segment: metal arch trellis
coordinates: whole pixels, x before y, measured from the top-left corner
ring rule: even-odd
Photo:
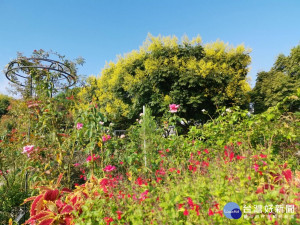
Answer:
[[[75,71],[70,64],[63,63],[55,60],[44,58],[34,58],[20,57],[15,60],[11,61],[8,65],[5,74],[6,78],[13,83],[17,84],[19,86],[26,87],[26,81],[30,83],[31,87],[31,96],[32,94],[32,86],[33,78],[31,73],[31,69],[35,69],[39,71],[41,78],[44,78],[46,75],[42,73],[44,71],[57,73],[55,74],[50,74],[51,78],[51,82],[54,88],[55,83],[57,85],[62,85],[62,87],[56,87],[56,89],[68,88],[72,86],[76,83],[77,77]],[[21,78],[24,81],[20,81]]]

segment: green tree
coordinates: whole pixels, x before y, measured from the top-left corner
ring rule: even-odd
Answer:
[[[268,73],[264,71],[259,73],[258,73],[255,87],[254,88],[251,93],[251,98],[254,103],[255,113],[260,113],[266,110],[270,107],[275,105],[280,102],[286,97],[296,92],[296,90],[300,85],[300,45],[299,45],[291,49],[290,55],[286,56],[280,54],[277,59],[273,66]]]
[[[154,116],[162,116],[168,108],[168,105],[172,103],[180,104],[179,116],[183,117],[189,120],[204,121],[208,119],[207,115],[202,113],[202,109],[207,110],[210,114],[214,114],[219,107],[237,105],[246,107],[249,100],[247,93],[250,89],[246,76],[248,72],[248,66],[250,62],[249,50],[245,49],[242,44],[234,48],[220,41],[213,43],[203,45],[199,36],[189,41],[185,36],[180,44],[176,37],[154,37],[149,35],[145,43],[139,50],[135,50],[123,57],[119,57],[116,63],[110,62],[103,70],[100,78],[89,78],[89,85],[81,91],[81,95],[86,97],[90,100],[97,98],[103,111],[111,121],[113,121],[120,128],[125,128],[137,118],[142,109],[143,104],[150,106]]]

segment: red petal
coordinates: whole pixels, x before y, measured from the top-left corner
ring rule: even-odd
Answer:
[[[41,221],[42,222],[38,225],[49,225],[53,224],[54,220],[53,218],[49,218],[51,219],[48,219]]]
[[[288,183],[289,182],[292,180],[292,173],[290,169],[288,169],[282,172],[282,173],[285,177]]]
[[[69,205],[67,205],[62,209],[61,214],[67,214],[71,212],[72,210],[73,212],[73,207]]]

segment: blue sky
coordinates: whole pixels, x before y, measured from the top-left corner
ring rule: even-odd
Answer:
[[[115,61],[117,55],[123,54],[139,48],[143,43],[149,33],[155,36],[160,34],[165,36],[175,35],[179,38],[186,34],[190,39],[200,34],[204,43],[212,42],[218,39],[233,45],[243,44],[253,50],[251,54],[252,60],[250,76],[252,86],[254,85],[257,72],[270,69],[279,53],[289,54],[290,49],[300,43],[300,0],[294,0],[180,0],[87,0],[50,0],[46,1],[32,0],[0,0],[0,93],[6,93],[7,81],[2,71],[7,63],[15,57],[18,51],[29,57],[34,49],[54,50],[73,60],[81,55],[87,61],[79,70],[79,74],[90,75],[99,75],[106,61]]]

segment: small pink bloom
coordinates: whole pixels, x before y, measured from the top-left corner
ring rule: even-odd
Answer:
[[[120,164],[123,165],[125,163],[121,161]]]
[[[83,124],[81,123],[77,123],[76,128],[78,130],[82,129],[83,128]]]
[[[96,157],[94,153],[93,156],[93,161],[97,160],[97,159],[101,157],[98,155]],[[91,155],[89,155],[86,160],[88,162],[90,162],[92,159]]]
[[[257,163],[255,163],[253,168],[254,168],[256,172],[258,171],[259,167]]]
[[[111,165],[106,166],[103,170],[103,171],[108,172],[110,172],[116,169],[116,167]]]
[[[263,165],[267,165],[268,164],[264,161],[262,161]]]
[[[207,154],[210,152],[206,149],[204,149],[204,152]]]
[[[29,158],[30,156],[30,155],[34,149],[34,145],[28,145],[23,147],[23,152],[21,153],[25,154],[26,153]]]
[[[79,163],[75,163],[74,166],[75,167],[79,166],[81,164]]]
[[[111,139],[111,136],[109,135],[105,135],[103,136],[102,137],[102,141],[105,142]]]
[[[248,180],[251,180],[251,178],[252,177],[248,176]]]
[[[172,113],[176,113],[178,109],[180,106],[181,105],[171,104],[169,106],[171,114]]]

